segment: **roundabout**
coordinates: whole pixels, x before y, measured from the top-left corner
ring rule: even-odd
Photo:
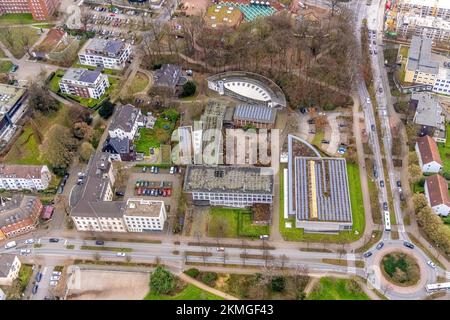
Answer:
[[[397,251],[389,253],[382,257],[380,265],[380,268],[385,279],[395,285],[406,287],[412,286],[418,283],[420,279],[420,269],[418,264],[415,258],[408,254],[403,252]]]

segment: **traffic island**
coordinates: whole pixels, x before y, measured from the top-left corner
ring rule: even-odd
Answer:
[[[419,265],[414,257],[410,255],[403,252],[398,251],[394,251],[383,256],[382,260],[381,258],[380,268],[385,279],[397,286],[407,287],[416,285],[420,279],[420,269]]]

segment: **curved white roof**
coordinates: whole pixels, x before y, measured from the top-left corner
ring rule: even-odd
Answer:
[[[245,97],[261,101],[270,101],[271,99],[270,94],[265,90],[259,86],[255,84],[243,81],[232,81],[228,82],[225,82],[224,85],[225,88],[238,94]]]

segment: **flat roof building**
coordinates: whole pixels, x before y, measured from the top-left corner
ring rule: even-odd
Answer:
[[[414,114],[413,122],[421,126],[421,134],[428,134],[432,135],[434,139],[438,142],[446,142],[445,136],[446,137],[445,133],[446,129],[445,123],[446,119],[441,106],[437,99],[429,92],[414,92],[411,96],[411,100],[412,104],[416,106],[415,116]]]
[[[22,87],[0,84],[0,140],[4,140],[6,142],[10,141],[11,138],[16,130],[16,124],[24,114],[26,110],[26,100],[27,98],[26,89]]]
[[[59,0],[0,0],[0,15],[6,13],[31,13],[34,20],[47,20],[52,16],[60,2]]]
[[[127,200],[123,215],[125,223],[129,232],[159,231],[163,230],[165,221],[167,217],[164,201],[137,199],[131,198]]]
[[[107,76],[103,74],[98,70],[91,70],[79,68],[71,68],[66,71],[59,84],[60,88],[63,93],[68,94],[74,95],[86,98],[100,99],[106,91],[106,89],[110,86],[109,81]]]
[[[184,184],[184,192],[192,194],[192,198],[195,204],[202,205],[215,205],[235,207],[247,207],[257,203],[272,203],[273,199],[273,195],[274,181],[272,168],[254,167],[226,166],[188,166],[186,170]]]
[[[81,64],[85,65],[103,67],[109,69],[121,70],[125,67],[125,63],[131,55],[131,45],[127,43],[117,40],[110,40],[95,38],[87,41],[87,42],[80,51],[78,55]]]
[[[252,125],[259,129],[270,129],[274,127],[276,116],[276,109],[272,108],[262,105],[237,105],[234,111],[233,119],[235,126],[243,127],[247,125]]]

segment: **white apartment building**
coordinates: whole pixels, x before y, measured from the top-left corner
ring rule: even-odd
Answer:
[[[13,281],[18,278],[20,269],[21,267],[21,263],[17,256],[13,254],[0,254],[0,285],[8,286],[12,285]]]
[[[21,190],[25,189],[30,190],[43,190],[48,188],[52,176],[47,166],[45,165],[40,166],[22,165],[18,165],[0,164],[0,189],[11,190]]]
[[[436,42],[446,42],[450,41],[450,21],[446,21],[442,18],[436,17],[431,16],[421,17],[417,15],[408,15],[410,14],[400,15],[400,12],[397,17],[396,26],[396,31],[398,35],[404,38],[409,38],[413,36],[422,36],[431,39]]]
[[[108,78],[106,75],[97,70],[93,71],[85,69],[77,68],[72,68],[67,70],[67,71],[60,81],[59,85],[62,93],[73,95],[81,97],[86,98],[100,99],[103,95],[108,87],[110,86]]]
[[[131,45],[121,41],[120,41],[95,38],[88,41],[78,54],[80,63],[84,65],[104,67],[103,68],[120,70],[125,67],[125,63],[131,55]]]
[[[398,11],[402,13],[406,12],[409,13],[413,13],[422,17],[431,16],[435,16],[441,18],[445,20],[450,20],[450,2],[447,0],[401,0],[397,2]]]
[[[131,198],[127,200],[123,217],[125,223],[129,232],[162,231],[167,217],[164,201],[137,199]]]
[[[130,140],[133,140],[138,130],[138,128],[144,126],[144,119],[139,108],[137,108],[130,104],[129,104],[118,107],[108,129],[110,138],[117,138],[122,139],[126,138]]]

